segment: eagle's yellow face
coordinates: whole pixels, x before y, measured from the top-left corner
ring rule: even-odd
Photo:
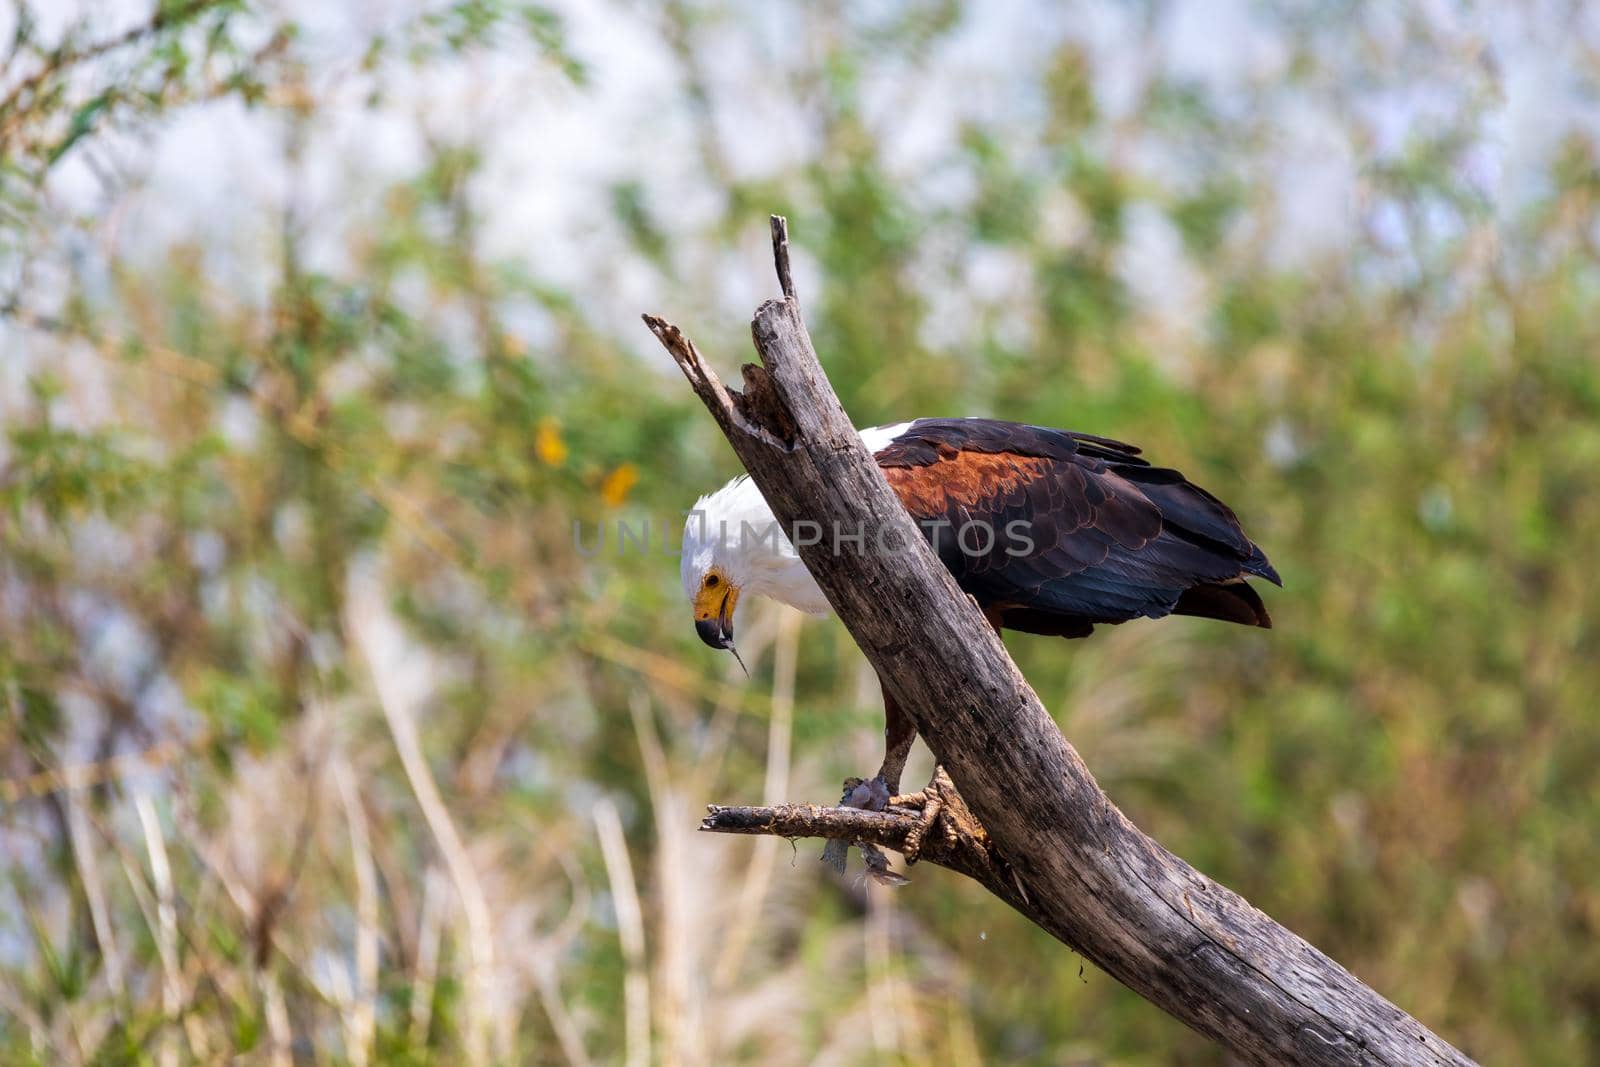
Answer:
[[[733,616],[740,591],[719,566],[712,566],[703,575],[693,601],[693,612],[697,633],[706,644],[714,648],[723,649],[733,647]]]

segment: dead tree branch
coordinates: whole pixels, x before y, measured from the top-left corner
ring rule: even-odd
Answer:
[[[781,836],[788,839],[817,838],[861,845],[870,871],[876,867],[870,849],[887,848],[903,853],[913,864],[921,859],[968,876],[1025,913],[1026,897],[1014,872],[995,852],[990,838],[961,799],[947,773],[941,771],[921,795],[896,798],[887,810],[878,812],[849,807],[825,807],[803,804],[751,807],[711,806],[699,829],[703,831],[734,834]]]
[[[831,532],[815,544],[798,543],[800,554],[853,637],[950,774],[984,834],[980,860],[971,846],[935,830],[922,844],[924,856],[975,878],[1027,917],[1159,1007],[1251,1063],[1469,1065],[1472,1061],[1306,942],[1142,834],[1111,802],[1013,664],[995,633],[936,558],[872,460],[821,369],[788,279],[786,226],[773,219],[775,257],[786,296],[758,308],[751,329],[763,364],[744,367],[744,391],[728,391],[679,328],[651,315],[645,319],[710,411],[787,531],[803,519]],[[842,835],[899,849],[918,820],[909,815],[801,808],[713,809],[706,828],[736,832]]]

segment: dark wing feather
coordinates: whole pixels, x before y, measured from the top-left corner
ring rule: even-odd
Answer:
[[[1031,632],[1083,637],[1097,623],[1181,613],[1270,627],[1265,606],[1243,579],[1255,575],[1277,583],[1279,577],[1228,507],[1174,470],[1150,466],[1132,445],[1084,434],[985,419],[928,419],[915,422],[875,456],[889,481],[964,590],[1007,627]]]

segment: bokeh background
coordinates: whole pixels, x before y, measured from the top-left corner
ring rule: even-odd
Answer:
[[[740,615],[749,678],[695,641],[671,554],[683,508],[738,469],[731,452],[637,318],[656,310],[686,327],[725,374],[749,357],[748,315],[774,289],[765,217],[789,215],[802,303],[831,380],[860,426],[930,414],[987,414],[1128,438],[1231,501],[1286,578],[1270,633],[1187,619],[1132,623],[1072,644],[1016,635],[1012,652],[1107,789],[1140,825],[1487,1063],[1571,1064],[1600,1061],[1600,6],[1578,2],[1367,4],[1185,0],[1061,4],[179,0],[11,3],[0,6],[0,1053],[9,1063],[1218,1064],[1222,1054],[951,873],[922,868],[894,892],[822,868],[816,844],[700,837],[703,803],[823,798],[878,761],[881,717],[875,680],[839,625],[752,603]],[[650,552],[615,541],[617,521],[653,525]]]

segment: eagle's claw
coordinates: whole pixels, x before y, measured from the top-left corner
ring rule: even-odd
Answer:
[[[907,835],[902,853],[908,866],[913,865],[918,861],[927,834],[933,827],[943,812],[945,802],[942,787],[943,781],[949,780],[941,767],[936,767],[935,774],[923,791],[921,809],[916,824]]]

